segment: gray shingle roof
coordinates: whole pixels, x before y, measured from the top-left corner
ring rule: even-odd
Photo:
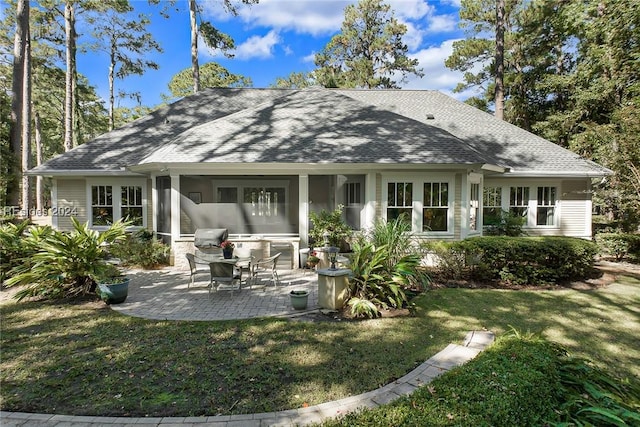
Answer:
[[[116,171],[139,165],[178,163],[324,163],[435,164],[499,164],[519,170],[568,171],[579,173],[602,173],[606,170],[554,144],[435,91],[399,91],[330,90],[317,88],[300,90],[274,89],[241,89],[217,88],[206,90],[183,99],[65,153],[32,170],[37,173],[68,171]],[[434,114],[435,120],[426,120],[426,113]]]
[[[436,91],[396,90],[373,91],[363,90],[335,90],[340,93],[366,103],[388,109],[397,113],[448,131],[491,159],[493,163],[509,168],[513,173],[578,173],[598,175],[609,174],[610,170],[583,158],[572,152],[505,121],[500,120],[491,115]],[[433,115],[433,119],[426,118],[428,114]]]

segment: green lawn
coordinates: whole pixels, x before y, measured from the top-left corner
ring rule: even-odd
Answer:
[[[328,322],[306,323],[276,319],[218,322],[176,322],[145,320],[123,316],[96,302],[71,304],[55,303],[7,302],[0,306],[2,321],[0,376],[2,410],[101,415],[149,416],[234,414],[283,410],[321,403],[374,389],[403,375],[451,342],[460,342],[468,330],[485,328],[500,334],[513,327],[523,332],[530,331],[561,343],[576,355],[585,356],[625,377],[640,378],[640,354],[637,343],[640,330],[640,280],[624,278],[617,283],[597,291],[521,291],[442,289],[430,291],[416,300],[418,308],[416,317],[383,319],[353,322]]]

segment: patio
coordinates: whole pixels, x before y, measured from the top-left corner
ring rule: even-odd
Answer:
[[[127,299],[124,303],[111,305],[112,309],[127,315],[149,319],[168,320],[190,320],[202,321],[244,319],[257,317],[292,316],[318,309],[318,296],[317,275],[311,271],[299,269],[287,270],[279,269],[280,285],[276,287],[265,279],[259,281],[251,287],[244,285],[241,291],[220,291],[209,294],[207,286],[209,282],[209,274],[198,274],[194,286],[188,287],[190,279],[188,272],[168,267],[160,270],[132,270],[127,273],[131,279]],[[291,305],[289,291],[304,289],[309,291],[307,310],[294,310]]]

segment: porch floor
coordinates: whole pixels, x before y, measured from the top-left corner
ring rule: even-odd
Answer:
[[[279,269],[280,285],[276,287],[265,279],[250,287],[243,284],[242,291],[221,291],[209,293],[207,286],[209,282],[209,275],[204,273],[198,274],[194,286],[188,287],[190,277],[188,272],[168,267],[163,269],[150,271],[133,270],[127,273],[130,278],[129,292],[126,302],[112,305],[111,308],[123,314],[141,318],[165,320],[187,320],[204,321],[242,319],[258,317],[293,316],[318,309],[318,297],[317,274],[313,271],[297,269],[291,270]],[[305,289],[309,291],[307,310],[294,310],[291,305],[289,291]]]

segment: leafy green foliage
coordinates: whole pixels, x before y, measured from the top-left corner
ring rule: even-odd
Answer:
[[[483,230],[485,235],[500,236],[508,236],[517,237],[525,234],[522,229],[526,222],[526,218],[509,211],[501,211],[500,216],[485,216]]]
[[[5,279],[10,276],[10,271],[17,266],[26,261],[33,252],[34,248],[25,242],[24,237],[30,225],[30,221],[26,220],[16,224],[8,222],[0,226],[0,283],[4,282]]]
[[[108,229],[101,233],[89,228],[88,224],[81,224],[72,216],[73,231],[65,232],[53,230],[45,233],[38,231],[38,227],[32,228],[26,239],[26,244],[37,248],[29,262],[24,262],[12,270],[12,277],[5,282],[7,286],[23,285],[24,287],[15,295],[19,300],[26,297],[59,298],[90,294],[95,288],[94,280],[104,275],[109,267],[105,260],[108,253],[108,246],[125,238],[125,231],[126,223],[119,221],[115,223]]]
[[[407,231],[406,224],[400,217],[390,222],[379,221],[369,233],[362,234],[353,242],[349,266],[353,273],[349,281],[349,293],[351,298],[348,302],[353,314],[357,316],[376,317],[379,313],[379,308],[400,308],[405,307],[410,303],[405,292],[407,288],[424,287],[429,280],[420,268],[421,258],[420,251],[411,244],[411,237]]]
[[[120,259],[123,265],[135,266],[139,266],[143,268],[154,268],[163,265],[167,265],[170,251],[170,247],[166,245],[154,237],[153,234],[144,229],[130,235],[127,238],[111,246],[110,253],[114,256]]]
[[[398,88],[398,82],[392,79],[400,75],[400,82],[405,82],[407,74],[424,75],[417,67],[418,60],[407,57],[408,47],[402,40],[402,36],[407,33],[407,28],[395,18],[390,6],[381,0],[360,0],[357,5],[348,5],[345,9],[345,14],[340,33],[336,34],[320,52],[316,54],[315,63],[318,68],[314,73],[316,80],[326,87],[371,88]]]
[[[629,381],[623,381],[614,377],[608,372],[596,367],[589,360],[578,358],[561,358],[558,371],[562,387],[563,403],[557,411],[560,416],[561,421],[552,425],[559,426],[571,425],[578,426],[611,426],[624,427],[640,424],[640,385]]]
[[[342,215],[343,207],[344,206],[340,205],[332,211],[322,210],[319,212],[309,212],[309,218],[311,225],[309,232],[309,236],[315,246],[323,246],[325,241],[325,232],[328,236],[328,242],[330,246],[340,246],[344,240],[348,239],[352,235],[352,230],[344,220]]]
[[[240,75],[234,74],[219,64],[214,62],[210,62],[200,66],[200,88],[227,87],[250,87],[252,83],[251,79]],[[168,86],[172,96],[167,99],[184,97],[193,93],[192,68],[186,68],[172,77]]]
[[[481,281],[501,281],[518,285],[534,285],[554,283],[585,278],[592,272],[597,248],[594,243],[583,239],[564,237],[526,237],[522,238],[501,236],[495,237],[484,236],[467,239],[460,242],[442,243],[442,253],[464,262],[465,271],[455,270],[455,275],[459,278],[464,276]],[[462,268],[461,264],[455,264],[456,269]]]
[[[618,261],[624,260],[628,255],[635,259],[640,259],[640,235],[634,234],[612,233],[601,233],[596,235],[595,239],[601,252],[601,253],[612,256]]]

